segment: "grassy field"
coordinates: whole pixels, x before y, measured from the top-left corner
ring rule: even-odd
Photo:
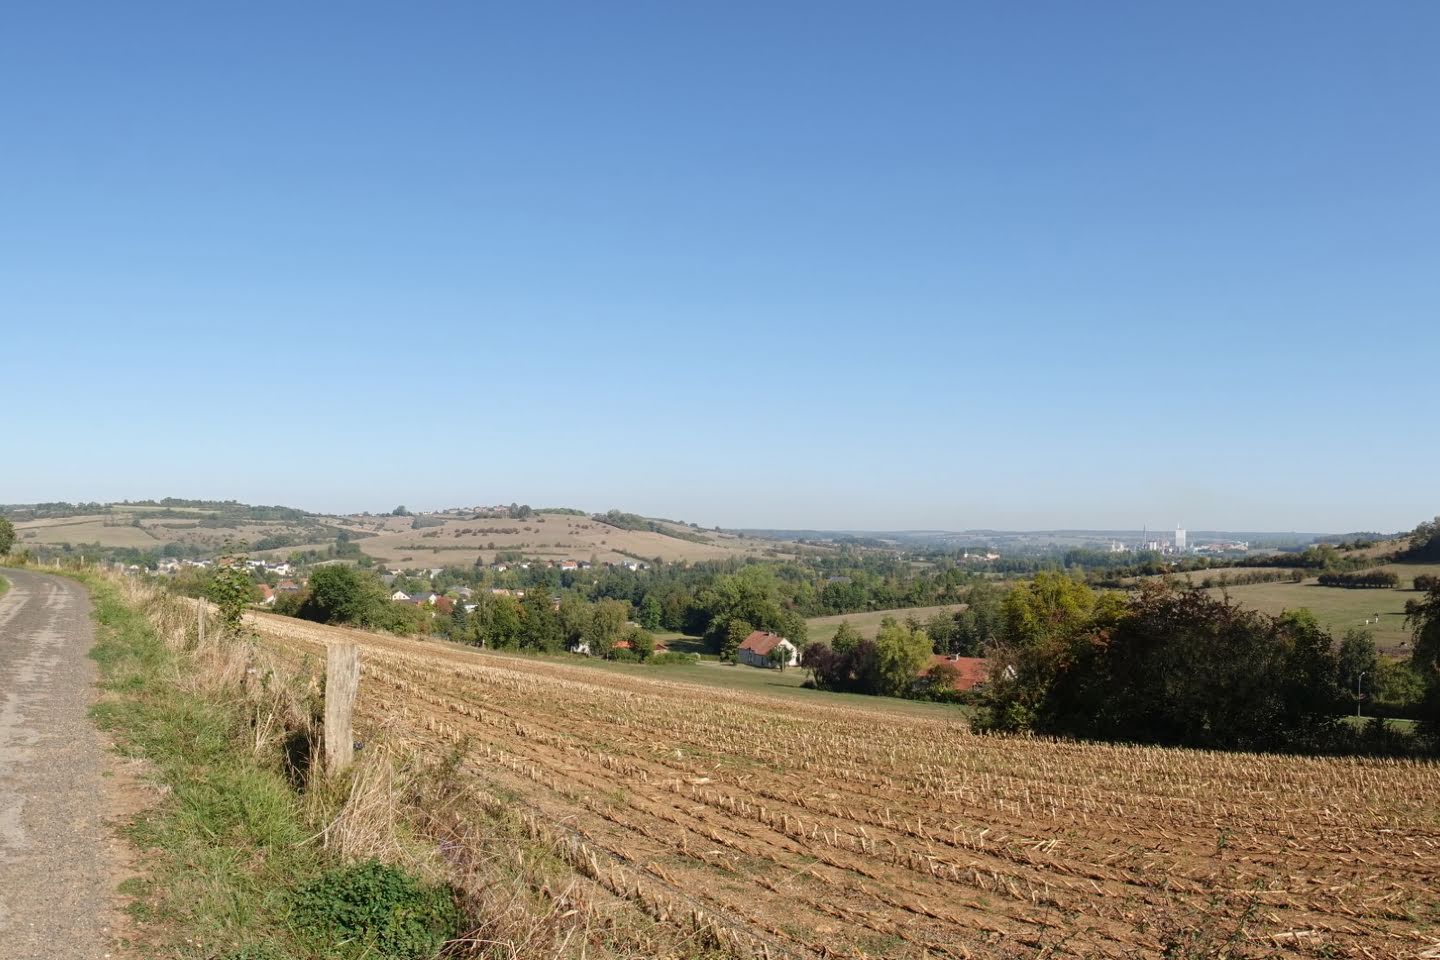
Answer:
[[[1401,578],[1403,586],[1408,587],[1415,576],[1422,575],[1440,576],[1440,563],[1389,563],[1381,565],[1378,569],[1394,572]]]
[[[866,637],[873,637],[886,617],[893,617],[903,622],[907,617],[914,616],[923,621],[942,611],[954,612],[963,609],[963,604],[946,605],[873,611],[810,618],[806,620],[808,642],[831,642],[841,623],[847,621]],[[666,644],[671,651],[680,652],[708,653],[700,639],[673,632],[656,634],[656,639]]]
[[[935,958],[998,957],[1416,957],[1440,941],[1440,915],[1429,889],[1439,872],[1440,764],[1236,754],[972,735],[953,711],[928,715],[865,704],[673,679],[669,672],[500,655],[262,615],[253,621],[265,647],[317,661],[332,642],[359,643],[365,668],[357,709],[362,728],[379,729],[417,754],[456,758],[465,794],[501,797],[575,869],[576,882],[596,878],[664,923],[686,926],[699,914],[721,919],[742,956]],[[741,668],[695,667],[697,677],[733,673]],[[789,679],[753,670],[764,685]]]
[[[954,612],[963,609],[963,604],[946,605],[875,611],[811,618],[806,621],[809,641],[829,642],[833,638],[841,623],[847,621],[865,637],[873,637],[886,617],[893,617],[901,621],[912,616],[924,621],[939,612],[946,611]]]
[[[962,717],[970,714],[970,708],[895,698],[825,692],[803,688],[808,673],[798,667],[780,671],[706,660],[694,665],[621,663],[569,655],[554,657],[536,657],[490,651],[491,656],[527,661],[544,660],[617,674],[738,691],[814,704],[841,704],[865,710],[914,715]]]
[[[1370,625],[1378,646],[1387,653],[1408,652],[1411,635],[1405,624],[1404,606],[1407,600],[1420,598],[1420,594],[1408,589],[1350,589],[1320,586],[1314,579],[1297,584],[1285,582],[1236,586],[1228,588],[1228,596],[1244,605],[1274,615],[1288,609],[1309,608],[1319,620],[1338,636],[1351,627],[1365,627],[1364,621],[1380,615],[1379,623]],[[1406,584],[1417,574],[1440,570],[1438,565],[1393,565],[1385,569],[1394,569]],[[1219,596],[1222,591],[1217,587],[1212,593]]]

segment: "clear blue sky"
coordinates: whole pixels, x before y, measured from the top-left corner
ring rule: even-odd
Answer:
[[[345,510],[505,501],[627,509],[712,524],[805,527],[1160,527],[1298,530],[1400,529],[1440,511],[1440,370],[1440,5],[1428,2],[1010,3],[64,3],[9,2],[0,13],[0,322],[4,393],[0,501],[192,495]]]

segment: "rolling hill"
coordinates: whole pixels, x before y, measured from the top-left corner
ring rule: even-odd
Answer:
[[[748,556],[791,556],[799,549],[796,545],[735,533],[701,530],[689,525],[616,512],[593,516],[576,511],[541,511],[520,519],[480,515],[470,509],[405,515],[324,515],[287,507],[260,507],[234,503],[167,499],[142,503],[9,505],[0,509],[15,525],[20,547],[39,551],[151,553],[178,556],[200,556],[220,552],[228,543],[241,544],[251,554],[283,557],[298,550],[325,550],[345,538],[356,544],[362,553],[388,566],[418,568],[491,562],[502,553],[531,559],[612,562],[662,560],[666,562],[714,560]]]

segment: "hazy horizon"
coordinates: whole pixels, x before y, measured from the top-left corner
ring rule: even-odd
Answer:
[[[19,4],[0,39],[6,213],[0,220],[0,310],[8,397],[0,501],[130,499],[188,493],[333,511],[517,500],[631,510],[713,526],[874,530],[1120,528],[1340,531],[1407,529],[1436,514],[1433,358],[1440,354],[1440,125],[1433,124],[1440,6],[1413,3],[1378,13],[1343,3],[1276,5],[1020,7],[919,2],[606,8],[578,5],[400,10],[364,4],[334,11],[259,3],[228,9],[157,3],[91,7],[83,17],[50,5]]]
[[[184,500],[233,501],[251,505],[290,507],[318,515],[384,514],[402,505],[412,513],[427,513],[460,508],[495,506],[513,503],[526,503],[533,508],[559,508],[580,509],[592,514],[601,514],[613,508],[651,518],[698,524],[703,528],[720,527],[727,530],[751,531],[853,533],[993,532],[1014,534],[1037,533],[1136,533],[1147,531],[1162,539],[1174,531],[1176,524],[1135,524],[1089,525],[1066,523],[1048,526],[1010,527],[991,524],[883,526],[862,527],[851,524],[817,525],[733,523],[722,521],[704,522],[690,516],[640,509],[634,504],[612,504],[602,507],[587,506],[584,502],[539,501],[522,498],[483,498],[441,503],[398,499],[389,507],[363,506],[352,509],[325,509],[284,499],[257,499],[229,496],[189,496],[173,493],[118,497],[0,498],[0,504],[12,505],[59,501],[119,505],[126,501],[137,502],[173,497]],[[1199,533],[1229,533],[1335,535],[1360,532],[1397,533],[1409,532],[1422,518],[1392,528],[1374,526],[1295,528],[1194,525],[1180,524],[1192,535]]]

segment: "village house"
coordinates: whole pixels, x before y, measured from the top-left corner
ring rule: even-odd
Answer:
[[[783,652],[785,666],[796,666],[799,662],[799,649],[787,639],[776,634],[760,631],[750,633],[740,645],[736,654],[738,662],[761,668],[769,668],[777,665],[772,658],[772,652],[778,649]]]
[[[260,595],[259,604],[266,606],[273,606],[276,599],[276,591],[268,585],[263,583],[256,586]]]
[[[968,657],[953,655],[934,655],[929,663],[925,664],[919,672],[920,677],[939,675],[947,681],[950,688],[957,692],[965,692],[984,685],[989,675],[989,662],[986,658]]]

